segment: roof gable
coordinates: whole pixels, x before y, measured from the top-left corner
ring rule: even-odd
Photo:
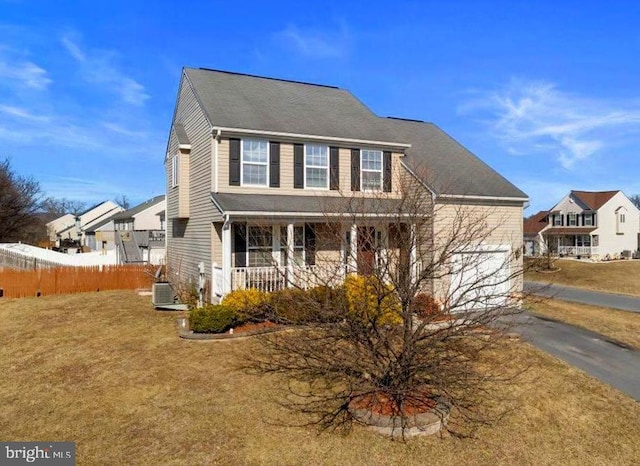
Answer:
[[[596,211],[599,209],[618,193],[620,192],[619,190],[611,191],[590,192],[588,191],[578,191],[572,190],[571,195],[575,197],[583,203],[590,209]]]
[[[157,205],[165,200],[165,195],[159,195],[144,202],[127,210],[118,213],[111,217],[112,220],[118,220],[131,219],[145,210]]]

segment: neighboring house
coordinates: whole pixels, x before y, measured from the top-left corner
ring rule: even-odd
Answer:
[[[252,286],[263,287],[274,282],[260,279],[284,271],[288,281],[298,280],[304,273],[331,261],[344,264],[344,272],[366,272],[374,259],[367,236],[377,238],[379,232],[391,233],[381,214],[401,211],[400,181],[407,178],[420,180],[419,195],[430,203],[433,219],[431,236],[436,242],[441,232],[451,228],[451,220],[462,206],[474,211],[491,232],[471,251],[460,251],[459,257],[484,255],[483,270],[505,275],[522,267],[522,215],[527,196],[433,124],[419,121],[378,117],[345,89],[213,70],[185,68],[182,75],[165,158],[167,181],[167,265],[172,276],[183,282],[196,282],[200,268],[211,285],[211,301],[234,289]],[[358,223],[346,223],[343,216],[356,199],[359,203]],[[502,283],[504,295],[522,290],[520,278]],[[384,247],[411,251],[423,245],[388,244]],[[342,240],[323,241],[329,231],[338,231]],[[463,278],[453,276],[452,283]]]
[[[67,214],[47,224],[51,237],[55,232],[55,240],[59,248],[63,243],[74,243],[80,246],[90,247],[89,241],[86,232],[115,214],[124,210],[122,207],[111,201],[104,201],[89,208],[75,216]],[[70,217],[74,220],[70,223],[69,221]]]
[[[547,251],[546,244],[543,233],[549,225],[548,220],[549,211],[540,211],[524,220],[523,228],[524,240],[524,250],[525,256],[536,256],[544,254]]]
[[[166,204],[165,195],[159,195],[125,211],[120,212],[109,218],[113,223],[114,237],[117,248],[119,263],[149,262],[153,264],[158,264],[164,262],[165,254],[165,218]]]
[[[640,221],[640,211],[621,190],[592,192],[588,191],[571,191],[547,213],[548,226],[540,232],[547,240],[550,250],[560,255],[587,257],[603,259],[607,258],[630,257],[639,247]]]
[[[59,239],[59,234],[64,231],[71,227],[75,226],[76,220],[74,215],[70,214],[66,214],[47,223],[46,224],[47,232],[50,242],[57,242]]]

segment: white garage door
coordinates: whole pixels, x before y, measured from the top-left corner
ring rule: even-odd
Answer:
[[[509,278],[510,272],[509,256],[508,251],[503,249],[499,250],[487,248],[483,250],[459,253],[455,255],[453,263],[453,274],[451,282],[450,294],[452,307],[452,311],[462,311],[486,309],[504,305],[507,301],[510,288]]]

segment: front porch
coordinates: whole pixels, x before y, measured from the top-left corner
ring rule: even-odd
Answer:
[[[417,270],[415,228],[406,223],[400,232],[398,225],[377,221],[364,221],[358,225],[338,222],[297,222],[264,224],[238,221],[218,227],[221,263],[214,262],[212,273],[212,299],[219,299],[231,291],[252,288],[265,292],[271,292],[287,288],[307,289],[323,285],[335,286],[341,283],[349,273],[368,274],[389,274],[400,253],[402,244],[412,244],[408,251],[405,245],[406,267],[415,274]]]
[[[592,257],[599,254],[598,249],[598,235],[586,234],[553,234],[553,232],[549,232],[548,240],[551,251],[560,256],[581,257]]]

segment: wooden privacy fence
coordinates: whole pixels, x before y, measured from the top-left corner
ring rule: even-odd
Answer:
[[[122,289],[150,288],[153,281],[153,270],[146,265],[112,265],[114,266],[70,267],[60,267],[32,270],[0,269],[0,288],[5,297],[16,298],[29,296],[61,294]]]

